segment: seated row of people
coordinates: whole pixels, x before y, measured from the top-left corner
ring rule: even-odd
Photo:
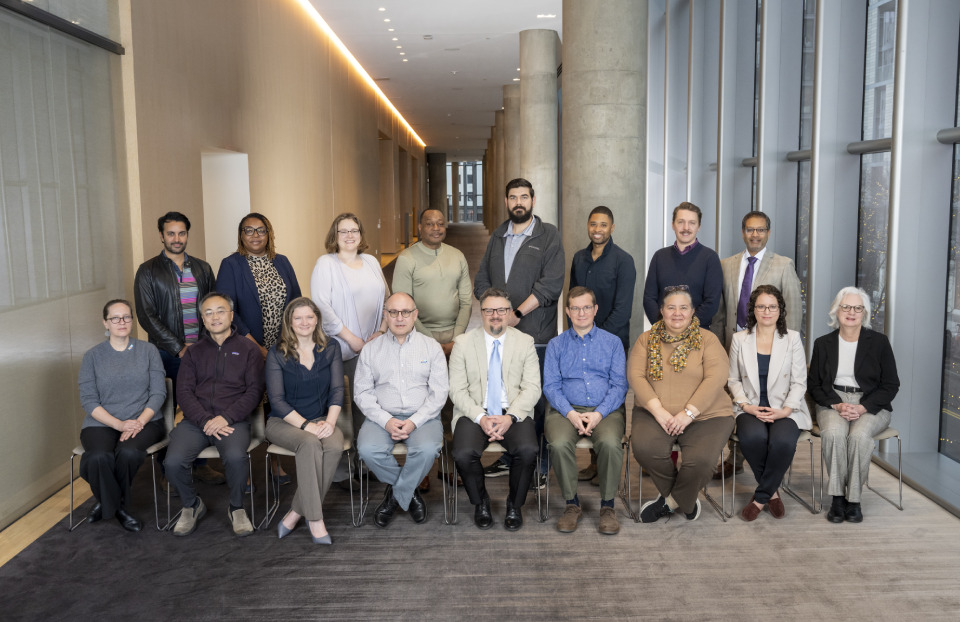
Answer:
[[[576,488],[575,444],[579,436],[592,437],[599,459],[602,498],[598,531],[609,535],[620,531],[613,504],[622,461],[623,403],[628,382],[635,394],[632,441],[635,458],[651,476],[660,496],[641,507],[641,521],[652,522],[679,511],[690,521],[701,513],[698,496],[737,420],[738,434],[759,485],[740,517],[750,522],[766,507],[775,519],[785,515],[777,490],[793,456],[799,432],[812,424],[803,399],[806,389],[805,364],[798,334],[785,328],[783,298],[774,286],[760,286],[751,296],[747,329],[735,335],[730,360],[716,336],[700,328],[688,290],[680,285],[665,293],[660,319],[631,349],[629,373],[617,338],[593,325],[597,299],[587,288],[572,288],[565,304],[572,327],[547,345],[544,391],[550,403],[546,436],[567,508],[557,524],[559,531],[573,532],[582,518]],[[512,307],[506,292],[491,288],[481,296],[482,326],[455,339],[448,369],[439,344],[415,331],[418,310],[409,294],[396,293],[385,304],[387,332],[360,353],[354,399],[370,413],[358,433],[358,452],[387,488],[374,520],[386,527],[400,508],[409,512],[416,523],[426,519],[426,507],[416,488],[443,444],[439,412],[448,394],[454,405],[452,452],[480,528],[491,527],[493,520],[479,457],[490,442],[501,443],[512,466],[504,527],[518,530],[538,450],[531,414],[541,392],[538,360],[532,338],[505,324]],[[214,291],[199,302],[206,333],[184,355],[177,395],[185,417],[172,433],[165,466],[185,505],[173,533],[189,535],[207,510],[192,486],[192,462],[204,447],[216,445],[225,464],[230,492],[229,517],[238,536],[254,531],[243,508],[250,415],[264,394],[264,365],[256,344],[237,335],[231,298]],[[141,523],[127,512],[129,485],[150,444],[162,437],[158,411],[163,399],[163,381],[157,348],[129,337],[134,314],[128,302],[116,299],[104,305],[103,320],[109,339],[85,354],[80,375],[81,399],[88,416],[83,423],[81,473],[98,499],[90,518],[116,516],[125,528],[137,531]],[[830,322],[839,329],[817,340],[808,379],[823,431],[823,453],[830,474],[831,522],[863,520],[858,499],[876,434],[890,423],[890,404],[899,386],[890,342],[868,328],[868,299],[861,289],[844,288],[833,303]],[[344,445],[337,423],[344,397],[342,356],[323,333],[321,310],[309,299],[297,298],[282,313],[280,342],[267,354],[266,385],[272,408],[267,425],[267,439],[296,452],[299,484],[291,509],[277,526],[282,538],[305,516],[314,542],[329,543],[321,506]],[[409,456],[401,468],[390,454],[394,442],[406,442]],[[675,445],[681,449],[679,462],[670,457]]]

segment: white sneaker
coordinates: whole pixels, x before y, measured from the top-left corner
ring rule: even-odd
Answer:
[[[254,529],[251,522],[248,517],[245,510],[243,508],[229,512],[229,516],[235,535],[242,537],[248,536],[254,532]]]
[[[206,508],[202,500],[198,497],[198,502],[196,508],[186,508],[182,509],[180,516],[173,530],[174,536],[185,536],[189,535],[195,531],[198,522],[206,513]]]

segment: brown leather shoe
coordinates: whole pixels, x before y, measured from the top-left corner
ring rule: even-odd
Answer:
[[[741,519],[747,522],[751,522],[755,520],[763,510],[763,507],[758,507],[754,502],[753,497],[750,502],[743,508],[740,514]]]
[[[614,535],[618,533],[620,529],[620,524],[614,508],[606,507],[601,507],[598,528],[599,533],[606,535]]]
[[[579,505],[573,504],[567,504],[563,515],[557,520],[556,529],[562,533],[571,533],[575,531],[582,517],[582,511]]]
[[[767,505],[767,509],[772,516],[777,519],[782,519],[785,515],[785,508],[781,498],[778,496],[770,499]]]

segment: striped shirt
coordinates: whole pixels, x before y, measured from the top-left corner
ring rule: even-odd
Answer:
[[[366,344],[360,353],[354,381],[354,401],[366,417],[382,427],[394,416],[406,415],[418,427],[429,420],[437,418],[447,398],[449,385],[446,360],[438,342],[414,330],[407,335],[403,344],[390,332]]]
[[[197,343],[200,327],[198,308],[198,286],[191,270],[189,257],[185,253],[182,271],[173,261],[174,268],[178,278],[181,310],[184,332],[184,343],[189,344]]]

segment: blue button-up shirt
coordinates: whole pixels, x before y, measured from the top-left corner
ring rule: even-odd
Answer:
[[[625,352],[618,337],[595,326],[582,339],[572,327],[548,342],[545,358],[543,391],[553,408],[564,416],[573,409],[573,405],[592,408],[605,417],[622,405],[628,389]]]

